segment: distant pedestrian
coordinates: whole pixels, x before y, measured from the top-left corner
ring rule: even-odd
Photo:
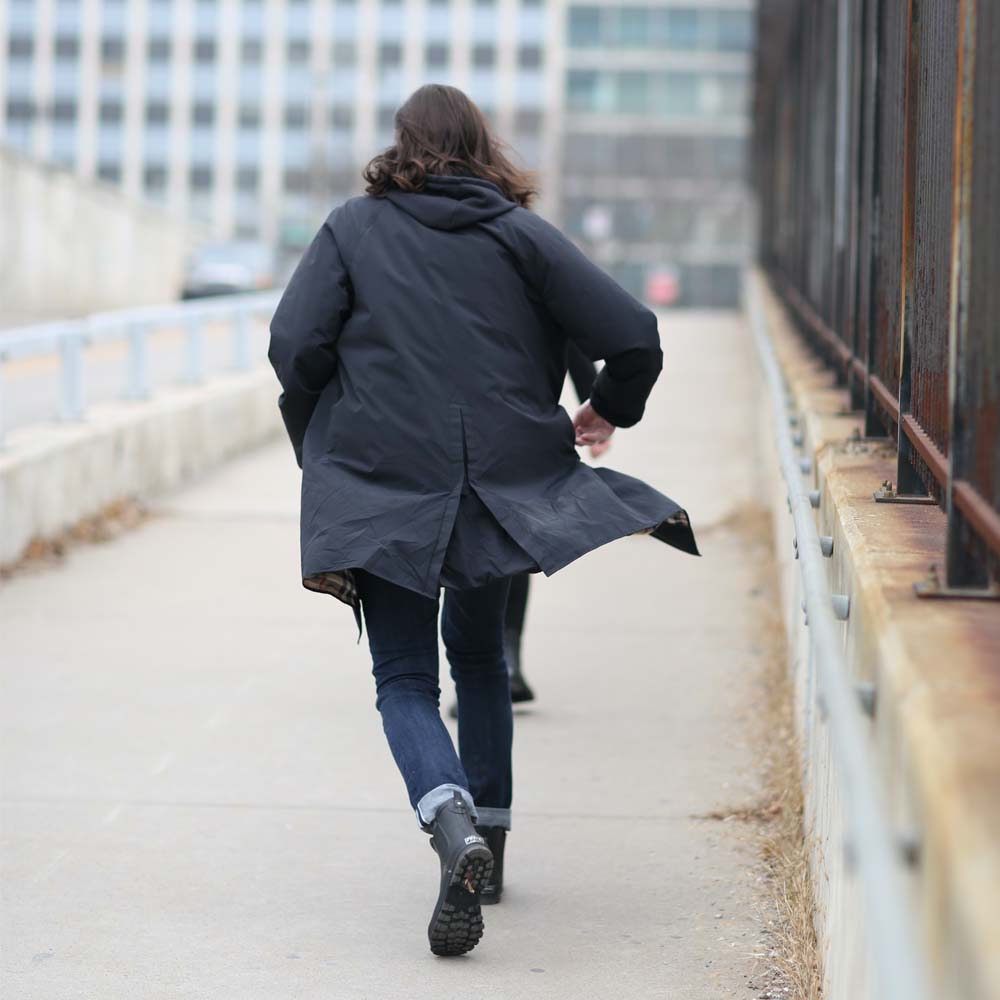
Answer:
[[[339,597],[367,627],[382,724],[417,817],[440,859],[440,884],[427,935],[435,955],[469,952],[483,935],[480,903],[501,896],[504,837],[510,826],[512,713],[502,639],[510,577],[526,572],[553,573],[581,555],[616,538],[644,532],[688,552],[698,552],[686,513],[672,500],[635,478],[582,463],[574,446],[597,444],[638,421],[663,363],[655,317],[529,208],[534,193],[528,178],[507,160],[478,108],[456,88],[430,84],[417,90],[395,115],[395,143],[366,167],[367,192],[331,212],[294,272],[271,323],[270,358],[283,388],[279,406],[303,473],[301,523],[303,585]],[[566,371],[567,337],[589,358],[606,361],[589,395],[572,420],[558,402]],[[458,754],[439,715],[438,614],[441,587],[445,590],[441,629],[459,700]],[[386,870],[385,891],[398,892],[398,881]]]
[[[536,697],[524,674],[521,655],[523,632],[530,590],[530,572],[524,572],[511,578],[504,619],[503,638],[503,650],[510,680],[511,704],[531,702]],[[594,363],[587,358],[571,340],[568,344],[567,358],[569,375],[581,404],[587,401],[597,373]],[[610,440],[596,442],[590,446],[591,457],[597,458],[610,447]],[[458,719],[458,706],[455,702],[449,710],[449,716]]]

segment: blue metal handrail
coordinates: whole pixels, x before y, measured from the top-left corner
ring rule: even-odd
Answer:
[[[250,332],[252,319],[272,312],[280,296],[280,290],[235,295],[97,313],[73,319],[60,320],[0,330],[0,447],[4,441],[3,410],[3,368],[7,362],[58,355],[60,359],[59,415],[64,421],[84,420],[86,408],[84,393],[85,347],[99,343],[125,342],[128,347],[126,398],[135,400],[148,398],[150,391],[148,336],[160,330],[179,327],[185,330],[184,381],[196,385],[206,377],[203,331],[206,323],[231,323],[233,339],[233,369],[239,371],[251,368]]]
[[[788,507],[793,519],[808,633],[811,676],[808,711],[815,705],[828,724],[839,787],[845,807],[845,847],[860,880],[873,962],[879,981],[878,995],[885,1000],[929,1000],[930,992],[923,946],[909,898],[899,842],[884,803],[884,795],[875,777],[877,771],[868,748],[862,713],[866,692],[854,689],[845,659],[843,638],[837,624],[850,614],[849,596],[831,593],[824,561],[832,551],[831,541],[820,537],[812,510],[820,502],[802,482],[813,466],[798,456],[791,429],[788,390],[770,338],[758,273],[747,275],[744,295],[750,331],[755,344],[774,420],[779,463],[788,491]]]

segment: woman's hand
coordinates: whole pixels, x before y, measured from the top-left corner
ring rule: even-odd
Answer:
[[[576,436],[574,443],[578,446],[590,445],[595,446],[609,441],[615,429],[614,425],[598,415],[588,400],[582,404],[574,416],[573,421]]]

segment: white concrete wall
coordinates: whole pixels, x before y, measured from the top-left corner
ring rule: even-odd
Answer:
[[[152,204],[128,199],[107,185],[81,179],[66,170],[37,163],[7,149],[0,149],[0,326],[60,316],[79,315],[100,310],[171,301],[179,291],[183,275],[184,258],[194,235],[189,225]]]
[[[203,386],[164,390],[150,401],[113,403],[90,408],[86,421],[75,425],[48,425],[13,432],[0,456],[0,567],[17,561],[33,538],[50,538],[117,500],[152,496],[187,480],[227,458],[283,432],[277,407],[278,385],[270,366],[263,366],[252,373],[222,376]]]

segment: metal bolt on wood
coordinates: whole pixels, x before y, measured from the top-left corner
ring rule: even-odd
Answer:
[[[840,621],[844,621],[848,619],[850,610],[850,599],[848,595],[840,594],[834,594],[832,597],[832,604],[835,617]]]
[[[915,831],[909,830],[898,834],[898,850],[903,861],[909,868],[915,868],[919,866],[922,852],[922,844],[921,839]]]
[[[870,682],[860,682],[855,685],[855,691],[857,695],[859,703],[864,713],[870,718],[874,718],[876,710],[876,689],[874,684]]]

